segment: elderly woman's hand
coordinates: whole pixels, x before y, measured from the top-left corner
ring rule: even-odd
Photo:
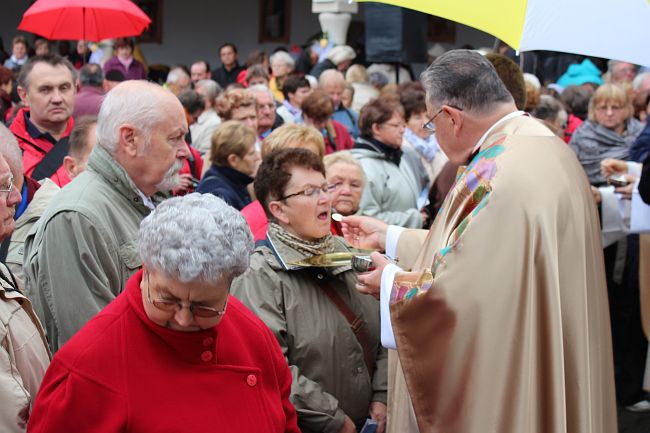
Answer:
[[[357,433],[356,427],[353,421],[347,416],[345,416],[344,423],[342,427],[339,431],[339,433]]]
[[[386,424],[387,408],[386,404],[379,402],[372,402],[370,406],[369,415],[373,420],[377,421],[378,425],[377,428],[376,433],[383,433],[385,430]]]
[[[627,162],[621,160],[613,159],[604,159],[601,163],[601,171],[603,176],[607,177],[616,174],[626,173],[628,170]]]

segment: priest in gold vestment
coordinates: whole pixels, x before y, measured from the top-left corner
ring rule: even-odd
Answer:
[[[455,49],[438,58],[422,75],[430,121],[425,127],[435,130],[437,141],[451,161],[463,166],[430,231],[400,229],[366,217],[346,217],[342,223],[346,238],[359,246],[385,250],[387,256],[399,256],[398,266],[374,252],[375,271],[359,275],[357,289],[381,298],[383,344],[397,349],[399,363],[389,404],[389,431],[432,433],[608,433],[617,432],[611,342],[604,269],[598,215],[584,171],[570,149],[538,121],[517,110],[512,99],[489,62],[476,52]]]

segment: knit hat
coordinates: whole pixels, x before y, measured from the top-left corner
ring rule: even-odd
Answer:
[[[603,84],[603,81],[601,77],[601,72],[589,59],[585,59],[581,64],[574,64],[570,65],[565,73],[558,79],[557,84],[565,88],[571,85],[575,85],[579,86],[588,83],[593,83],[597,85]]]

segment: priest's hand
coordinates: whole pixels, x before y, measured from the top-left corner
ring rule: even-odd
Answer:
[[[381,278],[384,268],[392,262],[381,253],[373,252],[370,256],[373,261],[373,265],[375,269],[369,272],[358,274],[356,287],[359,292],[371,295],[377,299],[380,297],[380,290]]]
[[[386,233],[388,228],[387,224],[379,220],[365,216],[345,216],[341,222],[342,230],[344,237],[349,244],[355,247],[368,249],[385,250],[386,238]]]
[[[627,200],[631,200],[633,192],[636,186],[636,177],[628,174],[624,176],[629,183],[625,186],[615,188],[615,193],[621,194],[622,198]]]
[[[387,411],[387,407],[386,404],[379,402],[372,402],[370,406],[369,414],[371,419],[376,420],[378,424],[376,431],[376,433],[382,433],[385,431]]]

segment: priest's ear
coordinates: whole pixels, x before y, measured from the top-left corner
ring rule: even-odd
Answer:
[[[462,110],[451,106],[446,105],[442,107],[446,112],[453,126],[454,136],[458,137],[464,122],[464,118],[462,114]]]

